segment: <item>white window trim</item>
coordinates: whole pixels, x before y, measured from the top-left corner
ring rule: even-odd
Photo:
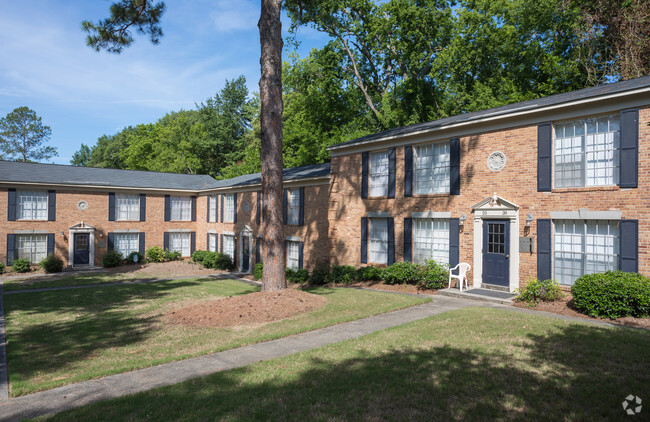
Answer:
[[[369,153],[368,164],[368,197],[385,197],[388,195],[389,185],[390,161],[389,150],[381,151]],[[386,166],[385,164],[386,172],[384,173],[377,173],[377,178],[381,177],[381,181],[385,179],[385,184],[383,183],[375,185],[373,182],[373,168],[376,168],[373,164],[375,160],[374,158],[380,154],[386,154]],[[383,187],[383,193],[379,193],[373,194],[373,190],[378,190]]]
[[[449,236],[450,228],[449,219],[439,218],[415,218],[412,225],[413,257],[413,262],[419,264],[425,263],[428,260],[434,259],[437,263],[447,265],[449,264]],[[430,243],[430,248],[426,248],[428,252],[427,257],[423,259],[419,259],[418,250],[423,250],[424,248],[418,248],[419,239],[418,232],[418,225],[424,221],[431,222],[431,236],[427,243]],[[443,249],[435,246],[444,245]],[[443,232],[444,236],[440,236],[440,232]],[[440,228],[441,224],[447,227]]]
[[[170,221],[192,221],[192,198],[188,196],[170,196]],[[178,213],[175,217],[175,210]],[[184,214],[187,213],[187,216]]]
[[[388,264],[388,247],[389,243],[388,234],[388,222],[387,218],[368,218],[368,243],[367,247],[368,261],[369,263],[382,264]],[[384,241],[380,236],[376,238],[377,233],[374,233],[374,225],[382,220],[386,225],[386,240]],[[385,243],[385,252],[383,252],[375,253],[373,250],[373,242],[380,245]],[[385,259],[376,259],[379,255],[381,253],[381,255],[385,255]]]
[[[15,242],[15,254],[16,258],[21,258],[29,260],[33,264],[37,264],[47,256],[47,234],[22,234],[20,235],[16,235]],[[26,242],[28,245],[29,251],[27,256],[19,251],[27,249],[20,247],[21,242]]]
[[[419,195],[450,194],[451,190],[451,155],[450,140],[417,145],[413,145],[413,195]],[[435,157],[437,150],[445,144],[448,158],[447,161],[440,166],[434,166],[435,159],[432,159],[432,165],[431,170],[433,179],[432,182],[436,180],[435,174],[435,169],[446,167],[446,176],[443,184],[446,185],[446,189],[434,189],[434,183],[430,184],[428,190],[418,190],[418,157],[420,148],[431,147],[432,149],[432,157]]]
[[[49,195],[48,191],[19,190],[20,191],[16,191],[16,221],[47,221],[49,212]],[[30,218],[25,218],[21,212],[21,196],[32,195],[32,207],[30,208],[31,214]],[[43,210],[41,200],[43,196],[45,205]],[[38,217],[38,213],[43,213],[42,217]],[[34,202],[34,197],[38,196],[38,197]],[[23,212],[24,208],[22,208]]]
[[[223,219],[224,223],[234,223],[235,212],[236,212],[234,205],[234,194],[224,194],[224,209],[223,213],[224,213]]]
[[[122,253],[122,258],[126,259],[131,253],[135,252],[139,252],[139,233],[135,232],[114,232],[114,251]],[[124,237],[129,238],[129,244],[127,248],[126,247],[124,252],[121,247],[118,247],[119,239]],[[135,247],[130,243],[134,241]]]
[[[191,232],[187,231],[173,231],[169,230],[169,248],[171,252],[176,251],[180,252],[182,257],[189,257],[191,254]],[[173,245],[175,239],[180,239],[181,245],[180,249]],[[185,241],[187,242],[187,246],[184,245]]]
[[[140,221],[140,194],[115,194],[115,221]],[[122,200],[127,202],[126,209],[126,217],[123,217],[120,209]],[[135,206],[129,202],[135,199],[138,205]],[[135,215],[130,215],[132,213]]]
[[[291,240],[287,240],[286,266],[288,268],[295,270],[299,270],[299,242]]]

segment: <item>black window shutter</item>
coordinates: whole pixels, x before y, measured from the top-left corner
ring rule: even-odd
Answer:
[[[110,251],[114,250],[114,233],[108,233],[107,240],[107,245],[108,251]]]
[[[461,157],[460,138],[452,138],[450,141],[450,195],[460,195],[460,187],[461,183],[460,172],[460,159]]]
[[[206,218],[206,222],[210,222],[210,215],[211,207],[210,209],[211,203],[211,195],[207,195],[206,198],[207,202],[206,207],[207,211]]]
[[[108,218],[109,221],[115,221],[116,215],[116,206],[115,193],[113,192],[109,192],[109,202],[108,209],[109,213]]]
[[[287,225],[288,221],[288,193],[286,187],[283,191],[283,224]]]
[[[305,197],[304,199],[305,193],[305,188],[301,186],[300,191],[300,197],[299,218],[299,225],[304,225],[304,209]]]
[[[48,221],[56,221],[56,191],[54,190],[49,190],[48,193]]]
[[[404,218],[404,262],[412,262],[412,218]]]
[[[538,167],[537,171],[538,181],[538,191],[551,191],[552,187],[552,123],[548,122],[538,126]]]
[[[303,260],[304,246],[304,242],[299,242],[299,251],[298,249],[299,255],[299,269],[303,269]]]
[[[8,188],[8,221],[16,221],[16,189],[12,188]]]
[[[552,279],[551,266],[552,266],[551,251],[551,233],[552,227],[550,219],[537,219],[537,278],[542,281],[545,280]]]
[[[362,152],[362,177],[361,196],[363,199],[368,198],[368,194],[369,162],[369,152]]]
[[[208,232],[206,236],[206,250],[209,251],[210,251],[210,240],[211,234]]]
[[[170,246],[170,236],[169,232],[165,232],[164,234],[163,249],[165,250],[169,250]]]
[[[367,237],[368,233],[367,234],[368,228],[368,221],[367,217],[362,217],[361,220],[361,263],[367,263],[367,246],[368,241]]]
[[[639,124],[638,109],[622,110],[620,116],[620,175],[619,186],[623,188],[638,188],[638,128]]]
[[[55,234],[51,233],[50,232],[47,236],[47,255],[53,255],[55,252]]]
[[[145,254],[145,234],[144,232],[140,232],[139,235],[139,253],[143,255]]]
[[[388,217],[387,220],[388,244],[388,248],[387,265],[391,265],[395,263],[395,246],[394,223],[394,217]]]
[[[390,148],[388,152],[388,164],[389,168],[388,181],[388,187],[387,198],[395,198],[396,170],[396,152],[395,148]]]
[[[222,254],[223,252],[223,248],[224,250],[223,243],[223,234],[220,234],[220,250],[219,250]]]
[[[164,221],[170,221],[171,219],[171,199],[170,195],[165,195],[165,202],[164,207],[165,205],[164,214]]]
[[[191,221],[196,221],[197,217],[197,211],[196,213],[197,203],[197,198],[196,196],[192,196],[191,199]]]
[[[255,252],[255,257],[256,263],[257,263],[261,262],[260,257],[260,247],[262,238],[261,237],[257,237],[256,239]]]
[[[460,232],[459,219],[457,218],[450,218],[449,223],[449,267],[452,268],[459,264],[459,230]]]
[[[196,248],[196,232],[192,231],[191,233],[190,231],[190,256],[195,252]]]
[[[620,220],[620,270],[626,272],[638,272],[638,220]]]
[[[404,183],[404,197],[412,197],[413,187],[413,149],[410,145],[404,147],[404,152],[405,156],[404,163],[405,178]]]
[[[7,234],[7,266],[11,266],[13,263],[14,258],[15,260],[15,235],[13,234]]]
[[[221,217],[220,222],[224,223],[224,196],[226,196],[222,194],[220,203],[221,201],[220,207],[221,209],[220,213]]]
[[[258,191],[256,197],[256,204],[257,202],[256,211],[256,224],[258,224],[259,225],[261,221],[261,193],[262,192]]]
[[[146,194],[140,194],[140,221],[144,222],[145,220],[146,222]]]
[[[233,199],[232,200],[233,205],[232,206],[233,210],[233,214],[234,214],[232,222],[235,223],[237,222],[237,195],[235,192],[232,196]]]

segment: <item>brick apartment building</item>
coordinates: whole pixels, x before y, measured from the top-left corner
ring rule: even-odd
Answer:
[[[285,170],[284,218],[287,267],[314,269],[318,264],[385,265],[401,261],[422,262],[430,257],[454,267],[459,262],[471,263],[470,281],[476,286],[494,285],[513,290],[530,277],[553,278],[567,286],[584,273],[617,269],[650,274],[649,244],[650,235],[650,76],[528,101],[378,133],[330,147],[332,163]],[[240,270],[249,272],[259,259],[263,200],[259,173],[221,181],[201,176],[34,164],[0,162],[0,198],[7,203],[0,207],[0,250],[9,264],[17,256],[37,261],[48,253],[56,253],[73,266],[96,264],[109,247],[124,253],[156,245],[178,250],[188,257],[194,249],[220,250],[232,256]]]

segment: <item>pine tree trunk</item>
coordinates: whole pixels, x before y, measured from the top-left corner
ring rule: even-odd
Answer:
[[[262,291],[272,291],[286,288],[283,213],[283,195],[282,172],[283,168],[282,151],[282,113],[283,109],[282,94],[282,50],[283,46],[280,15],[282,0],[261,0],[261,16],[258,23],[261,45],[261,77],[260,81],[261,121],[262,193],[263,191],[264,216],[262,229],[263,235],[263,268]]]

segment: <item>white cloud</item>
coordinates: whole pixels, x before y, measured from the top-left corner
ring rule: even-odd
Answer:
[[[260,6],[256,3],[245,1],[237,1],[219,0],[216,5],[216,9],[210,15],[214,23],[214,28],[220,32],[227,32],[245,30],[256,30],[260,14]]]

